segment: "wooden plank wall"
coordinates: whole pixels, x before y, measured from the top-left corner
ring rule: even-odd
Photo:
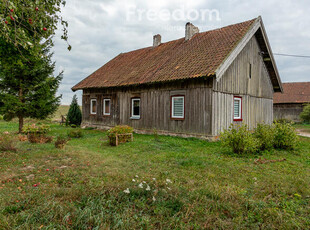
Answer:
[[[222,78],[213,82],[213,94],[212,127],[212,134],[215,136],[219,135],[221,131],[228,128],[233,121],[233,96],[241,96],[243,100],[242,102],[243,106],[243,122],[247,124],[251,129],[255,128],[257,123],[265,122],[270,124],[273,120],[273,89],[270,77],[262,58],[259,54],[260,50],[258,43],[254,36],[240,53],[222,77]],[[249,63],[252,67],[251,78],[249,76]]]
[[[211,136],[212,82],[212,78],[208,79],[195,81],[191,80],[178,83],[167,83],[156,86],[139,86],[119,89],[85,90],[83,94],[85,98],[96,98],[97,102],[101,101],[109,95],[113,95],[112,106],[112,113],[116,116],[106,117],[102,117],[102,103],[98,103],[97,115],[89,115],[89,109],[83,110],[83,122],[107,126],[113,126],[118,124],[129,125],[136,129],[149,130],[157,129],[158,131],[162,131],[174,133],[199,134]],[[185,120],[172,120],[170,116],[171,114],[171,96],[176,95],[185,95]],[[138,120],[131,119],[131,98],[139,97],[141,105],[141,118]],[[85,106],[91,107],[86,102]]]

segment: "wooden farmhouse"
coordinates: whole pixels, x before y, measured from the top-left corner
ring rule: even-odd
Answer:
[[[101,128],[107,128],[117,125],[130,125],[138,132],[151,132],[155,129],[162,134],[204,137],[213,137],[218,135],[232,123],[247,123],[250,128],[254,128],[258,122],[272,123],[273,119],[273,92],[282,92],[282,84],[261,17],[252,20],[205,32],[199,32],[199,29],[190,23],[185,25],[185,37],[161,44],[161,35],[155,35],[153,39],[153,46],[118,55],[72,88],[73,91],[83,90],[82,106],[83,114],[83,125]]]
[[[290,83],[283,83],[283,93],[274,93],[274,120],[283,119],[291,120],[296,122],[300,121],[300,114],[303,110],[303,108],[306,104],[310,104],[310,82],[294,82]]]

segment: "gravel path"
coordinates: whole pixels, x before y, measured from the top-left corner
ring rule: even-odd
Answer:
[[[298,134],[299,135],[305,137],[310,137],[310,133],[308,132],[306,132],[302,130],[297,130]]]

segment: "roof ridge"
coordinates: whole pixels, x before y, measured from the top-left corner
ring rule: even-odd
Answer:
[[[244,23],[247,23],[253,21],[253,22],[259,18],[260,17],[257,17],[250,20],[245,21],[237,23],[224,26],[220,28],[213,29],[201,32],[198,33],[193,36],[200,35],[208,33],[213,32],[224,29],[235,26],[240,25]],[[136,49],[135,49],[131,51],[120,53],[123,54],[127,54],[131,52],[139,51],[145,49],[151,49],[154,47],[152,46],[146,46],[148,47],[144,47]],[[175,42],[181,40],[185,40],[185,36],[177,39],[176,39],[165,42],[162,42],[158,47],[164,44],[168,44],[172,42]]]

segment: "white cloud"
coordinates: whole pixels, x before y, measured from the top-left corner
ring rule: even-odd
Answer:
[[[310,35],[309,20],[310,5],[308,0],[301,0],[297,1],[289,0],[284,1],[276,0],[257,1],[253,0],[229,0],[225,1],[211,0],[199,0],[195,1],[187,0],[161,0],[151,1],[101,0],[76,0],[67,2],[67,6],[63,9],[63,16],[69,23],[69,41],[73,48],[71,52],[66,50],[66,44],[60,40],[60,32],[55,36],[54,59],[57,65],[56,71],[64,70],[64,78],[58,93],[63,94],[63,104],[69,104],[74,93],[70,88],[120,53],[152,45],[152,35],[159,33],[163,36],[163,42],[183,37],[186,20],[160,20],[152,21],[144,20],[140,21],[136,18],[126,19],[129,7],[134,6],[138,9],[159,11],[164,9],[170,12],[183,7],[187,10],[216,9],[220,14],[221,21],[202,21],[201,18],[193,22],[204,31],[247,20],[262,15],[273,52],[310,55],[310,47],[309,43]],[[283,82],[292,81],[310,81],[309,74],[310,59],[300,59],[276,56],[279,71]],[[81,92],[78,92],[79,98],[81,103]]]

